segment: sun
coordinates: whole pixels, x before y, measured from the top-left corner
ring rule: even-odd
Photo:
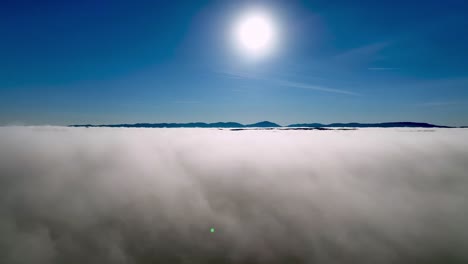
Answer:
[[[250,57],[260,57],[269,54],[275,46],[277,35],[276,29],[272,18],[267,13],[259,11],[253,11],[245,14],[238,20],[234,28],[234,39],[238,48]]]

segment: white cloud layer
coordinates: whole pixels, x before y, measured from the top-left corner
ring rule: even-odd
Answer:
[[[35,263],[180,263],[468,263],[468,129],[437,129],[432,132],[419,132],[407,129],[364,129],[353,131],[239,131],[195,129],[63,128],[59,127],[2,127],[0,131],[0,263],[12,264]],[[213,233],[208,232],[211,227],[217,230]]]

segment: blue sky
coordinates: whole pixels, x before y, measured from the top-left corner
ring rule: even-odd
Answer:
[[[236,121],[244,123],[268,120],[282,124],[309,122],[352,122],[416,121],[450,125],[468,125],[468,3],[462,0],[430,1],[293,1],[118,1],[114,0],[52,1],[7,1],[0,7],[0,124],[100,124],[146,122]],[[275,52],[258,61],[250,61],[234,50],[227,37],[234,18],[252,6],[260,6],[271,14],[280,29],[279,36],[281,44]]]

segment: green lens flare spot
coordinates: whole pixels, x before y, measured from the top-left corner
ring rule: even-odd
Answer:
[[[214,233],[215,231],[214,227],[213,229],[212,227],[210,230],[211,233]]]

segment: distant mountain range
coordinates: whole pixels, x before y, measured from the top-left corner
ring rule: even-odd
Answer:
[[[414,122],[387,122],[383,123],[336,123],[328,124],[314,123],[296,124],[292,124],[287,127],[341,127],[362,128],[386,128],[403,127],[426,128],[451,128],[448,126],[443,126],[426,123]]]
[[[250,128],[259,127],[257,128],[266,127],[281,127],[280,125],[267,121],[263,121],[257,123],[244,125],[236,122],[226,122],[206,123],[202,122],[182,123],[147,123],[125,124],[121,124],[99,125],[89,125],[91,124],[83,125],[71,125],[71,127],[125,127],[148,128]]]
[[[95,125],[88,124],[84,125],[69,125],[72,127],[123,127],[146,128],[269,128],[290,127],[299,128],[297,127],[314,128],[336,128],[340,127],[349,128],[389,128],[402,127],[425,128],[452,128],[448,126],[443,126],[426,123],[410,122],[397,122],[375,123],[335,123],[329,124],[313,123],[293,124],[286,126],[282,126],[272,122],[266,121],[245,125],[237,122],[226,122],[206,123],[202,122],[186,123],[147,123],[125,124]]]

